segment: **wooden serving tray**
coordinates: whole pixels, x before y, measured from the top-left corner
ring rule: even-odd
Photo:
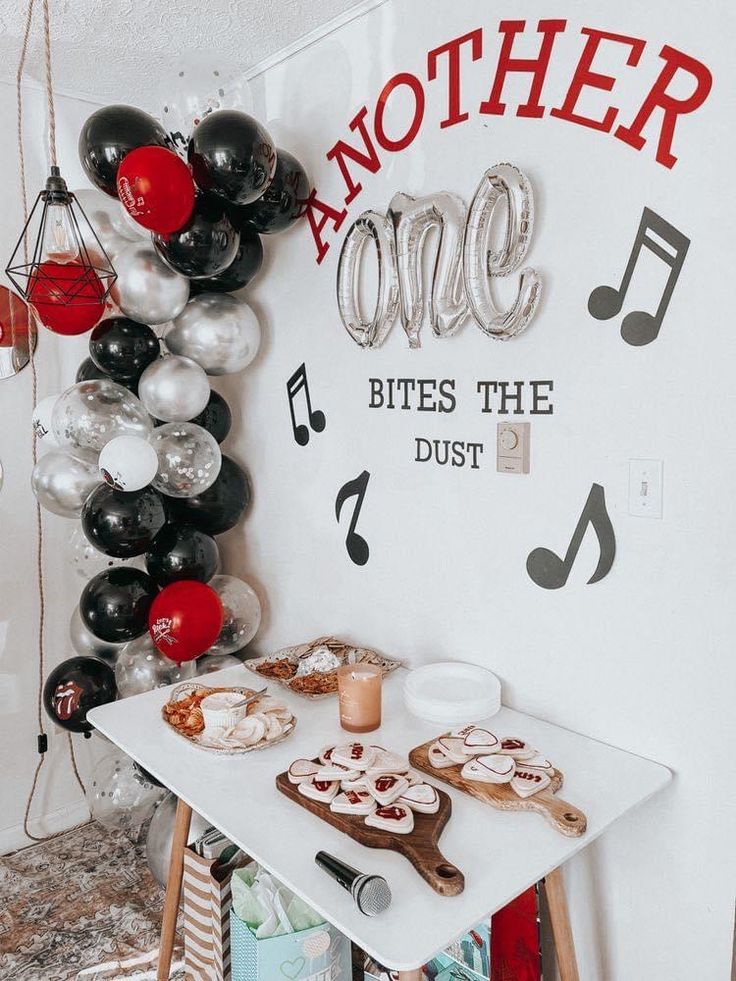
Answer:
[[[552,772],[550,784],[545,790],[523,799],[507,784],[495,784],[467,780],[461,776],[462,763],[444,768],[434,768],[429,761],[428,752],[430,747],[437,739],[433,739],[411,750],[409,754],[409,760],[413,767],[501,810],[534,811],[542,814],[557,831],[568,837],[580,837],[587,829],[587,819],[584,813],[573,805],[554,795],[563,784],[563,774],[557,768]]]
[[[438,840],[451,815],[452,803],[448,795],[437,788],[440,799],[439,811],[434,814],[414,813],[414,829],[409,835],[395,834],[365,825],[363,816],[337,813],[331,811],[328,804],[312,800],[299,793],[298,787],[289,781],[287,771],[276,776],[276,788],[287,797],[361,844],[371,848],[381,848],[395,851],[407,858],[417,871],[438,894],[445,896],[459,895],[464,889],[464,875],[458,868],[446,860],[439,850]]]

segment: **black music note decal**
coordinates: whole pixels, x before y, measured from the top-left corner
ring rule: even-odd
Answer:
[[[295,440],[300,446],[304,446],[309,442],[310,436],[309,429],[306,424],[297,424],[294,406],[294,399],[300,391],[304,391],[306,403],[309,425],[314,432],[321,433],[326,427],[326,418],[322,411],[312,409],[305,364],[303,362],[286,383],[293,433]]]
[[[369,547],[367,541],[354,530],[356,526],[362,506],[370,476],[369,472],[364,470],[360,475],[344,484],[338,492],[335,504],[336,519],[339,523],[342,506],[347,499],[353,496],[358,496],[345,541],[349,556],[354,563],[361,566],[367,563],[369,556]]]
[[[600,555],[597,566],[588,584],[594,583],[605,577],[611,569],[615,557],[616,543],[614,531],[605,504],[604,488],[595,482],[592,486],[564,559],[560,559],[558,555],[550,550],[542,547],[534,549],[528,556],[526,566],[530,578],[539,586],[546,589],[556,589],[565,585],[589,524],[596,533],[600,549]]]
[[[621,327],[621,336],[629,345],[638,346],[649,344],[657,337],[689,248],[690,240],[677,229],[650,209],[645,207],[621,283],[618,289],[604,285],[598,286],[591,292],[588,302],[589,313],[596,319],[607,320],[621,311],[641,249],[645,247],[671,268],[655,315],[642,311],[632,311],[624,317]]]

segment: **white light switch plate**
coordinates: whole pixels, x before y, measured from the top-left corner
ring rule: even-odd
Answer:
[[[634,516],[653,518],[661,518],[663,510],[663,461],[635,459],[629,461],[629,513]]]

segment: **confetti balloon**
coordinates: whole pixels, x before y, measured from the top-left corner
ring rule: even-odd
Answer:
[[[124,698],[175,683],[188,680],[196,674],[195,661],[179,664],[166,657],[157,650],[148,634],[141,639],[121,646],[115,664],[115,678],[119,697]],[[145,644],[140,642],[145,639]]]
[[[226,668],[242,666],[242,661],[238,658],[229,654],[206,654],[195,661],[197,677],[207,674],[222,670]]]
[[[151,364],[144,372],[139,381],[139,396],[146,409],[157,419],[167,422],[184,422],[191,419],[204,410],[209,401],[210,387],[204,370],[196,363],[188,357],[180,357],[175,353]]]
[[[190,422],[172,422],[156,428],[150,438],[150,443],[157,457],[157,473],[153,480],[153,487],[169,497],[182,498],[193,497],[209,489],[218,477],[222,460],[220,448],[213,436],[201,427]]]
[[[130,757],[118,750],[104,757],[95,764],[86,793],[87,802],[93,819],[109,830],[135,830],[151,817],[157,804],[166,796],[167,791],[148,780]]]
[[[210,585],[220,598],[223,609],[223,625],[219,635],[210,649],[211,654],[231,654],[243,648],[255,637],[261,622],[261,606],[257,594],[247,582],[229,575],[217,575],[210,581]]]
[[[56,440],[76,457],[95,463],[102,448],[113,438],[120,435],[131,435],[147,437],[153,428],[152,421],[140,401],[127,389],[109,379],[98,379],[77,383],[62,394],[55,405],[52,416],[52,427]]]
[[[143,556],[137,556],[130,558],[121,558],[107,555],[95,548],[86,537],[80,524],[75,523],[67,539],[67,548],[65,553],[67,564],[85,584],[100,572],[123,565],[138,568],[145,572],[145,565]]]
[[[49,452],[40,458],[33,469],[31,477],[31,486],[36,499],[43,508],[62,517],[72,518],[79,517],[86,501],[90,495],[100,483],[100,475],[94,465],[78,459],[61,449],[57,449]]]

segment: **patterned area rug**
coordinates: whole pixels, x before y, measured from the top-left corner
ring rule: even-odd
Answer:
[[[163,898],[163,893],[148,870],[142,836],[137,844],[122,833],[110,833],[94,822],[52,841],[35,845],[0,860],[0,978],[16,981],[98,981],[115,978],[154,978]],[[183,979],[181,947],[174,951],[172,978]]]

